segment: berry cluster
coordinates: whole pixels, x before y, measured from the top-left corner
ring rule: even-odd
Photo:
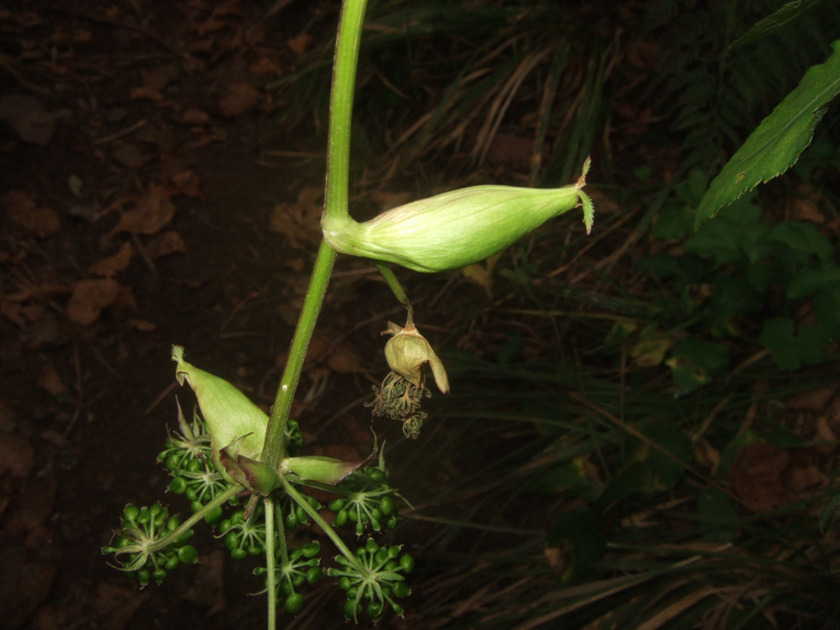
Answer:
[[[335,560],[339,567],[331,568],[326,572],[329,576],[338,578],[338,586],[346,592],[345,616],[356,621],[362,612],[374,621],[379,619],[388,604],[396,614],[403,615],[404,609],[394,598],[404,598],[411,594],[411,590],[405,582],[404,573],[409,573],[414,567],[414,558],[406,553],[402,553],[401,546],[382,547],[372,539],[368,539],[365,545],[356,550],[356,559],[359,564],[352,562],[343,556],[337,556]]]
[[[187,543],[192,536],[192,530],[187,530],[172,541],[166,541],[167,537],[180,525],[180,519],[176,515],[170,516],[167,510],[159,502],[147,507],[140,508],[129,504],[124,508],[123,515],[122,528],[116,533],[111,546],[105,547],[102,551],[107,554],[113,553],[117,559],[124,557],[119,568],[130,575],[136,576],[141,586],[145,586],[153,580],[159,585],[166,575],[180,564],[194,564],[198,559],[197,549]]]
[[[369,466],[363,471],[356,471],[340,484],[340,488],[346,491],[345,495],[330,502],[329,509],[336,513],[333,524],[338,527],[343,527],[349,522],[354,523],[356,535],[361,536],[367,526],[378,533],[382,528],[391,529],[397,524],[396,491],[388,485],[387,474],[384,468]]]

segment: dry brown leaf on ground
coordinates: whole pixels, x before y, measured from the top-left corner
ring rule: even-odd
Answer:
[[[122,165],[129,169],[138,169],[151,161],[156,156],[146,143],[140,142],[132,140],[126,141],[116,141],[111,150],[111,154],[114,159]]]
[[[407,192],[392,192],[375,190],[370,193],[371,200],[376,203],[380,211],[383,212],[405,204],[411,199],[411,193]]]
[[[3,193],[1,200],[5,210],[11,220],[26,231],[40,238],[44,238],[55,234],[60,228],[61,223],[59,217],[53,210],[43,207],[38,207],[35,201],[29,193],[19,190],[12,190]]]
[[[133,319],[128,322],[130,326],[139,332],[150,332],[155,331],[157,327],[154,323],[147,320],[139,320]]]
[[[173,219],[176,209],[174,204],[170,201],[171,193],[170,188],[155,184],[151,184],[148,190],[135,201],[135,207],[122,215],[118,223],[111,231],[112,235],[119,232],[126,232],[151,235],[157,233]]]
[[[311,246],[320,242],[321,236],[320,220],[322,209],[321,199],[323,195],[323,189],[319,187],[306,187],[299,192],[295,203],[280,202],[274,206],[269,222],[269,230],[287,236],[293,249],[300,249],[301,245]]]
[[[52,396],[61,396],[67,393],[67,387],[63,380],[59,374],[53,363],[49,361],[45,361],[39,372],[37,382],[40,387]]]
[[[262,55],[254,62],[250,65],[249,70],[256,74],[269,75],[275,77],[283,76],[283,71],[276,61],[266,55]]]
[[[103,309],[115,301],[120,292],[120,285],[112,278],[83,280],[76,283],[66,309],[67,315],[70,320],[81,325],[90,325],[98,319]]]
[[[228,117],[233,117],[243,113],[257,105],[260,101],[262,97],[261,93],[252,85],[246,82],[238,82],[229,85],[221,97],[219,105],[221,113]]]
[[[11,94],[0,99],[0,119],[8,123],[22,141],[40,146],[46,146],[51,140],[55,127],[57,116],[45,109],[38,98],[25,95]]]
[[[182,115],[182,123],[193,126],[206,126],[210,121],[210,115],[204,111],[194,108],[187,108]]]
[[[152,260],[175,253],[182,253],[186,251],[186,246],[179,232],[175,230],[169,230],[153,238],[146,247],[146,254]]]
[[[209,607],[208,616],[225,609],[227,605],[224,588],[224,564],[225,554],[221,551],[214,551],[205,555],[201,555],[195,581],[192,587],[184,594],[184,598],[198,606]]]
[[[298,35],[287,40],[286,43],[287,47],[295,54],[300,55],[306,51],[313,40],[313,36],[305,32],[303,32]]]
[[[151,596],[151,592],[138,593],[133,589],[100,582],[95,589],[95,597],[93,604],[95,614],[99,619],[99,626],[105,630],[122,630],[140,606]]]
[[[37,610],[39,605],[48,597],[56,574],[56,568],[51,564],[32,558],[21,547],[11,547],[4,553],[0,554],[0,615],[6,628],[19,628]]]
[[[24,437],[16,433],[0,431],[0,474],[9,474],[13,477],[20,478],[28,477],[34,465],[34,450],[29,441]]]
[[[824,196],[821,192],[811,185],[806,183],[801,183],[797,188],[794,194],[789,197],[788,202],[788,206],[791,219],[799,221],[808,221],[821,225],[825,223],[826,217],[822,209],[826,207],[826,202]]]
[[[105,277],[111,277],[127,268],[133,256],[134,252],[131,243],[125,242],[117,253],[111,256],[99,260],[90,265],[89,270],[93,275]]]
[[[791,460],[790,454],[785,450],[761,443],[746,444],[738,453],[730,471],[732,488],[750,511],[758,513],[769,511],[788,504],[796,500],[796,494],[786,487],[783,480],[783,475]]]
[[[131,99],[138,99],[145,98],[156,102],[160,102],[164,100],[163,90],[166,86],[177,78],[180,73],[179,68],[174,64],[169,64],[149,69],[141,69],[142,86],[131,90]]]
[[[180,172],[171,177],[170,181],[174,189],[174,193],[184,195],[191,198],[196,198],[203,199],[204,197],[200,189],[200,178],[193,170],[189,169]]]
[[[112,312],[120,319],[126,318],[128,312],[137,310],[137,302],[132,289],[130,286],[120,286],[118,294],[114,301],[112,302],[111,307]]]

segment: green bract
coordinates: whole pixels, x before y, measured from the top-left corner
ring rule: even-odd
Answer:
[[[555,189],[537,189],[491,185],[464,188],[406,204],[385,212],[366,222],[358,223],[346,214],[323,214],[322,227],[326,241],[338,252],[395,263],[420,272],[439,272],[461,267],[483,260],[503,250],[550,219],[574,208],[580,200],[584,206],[584,218],[588,232],[592,223],[591,203],[582,190],[586,180],[582,177],[577,184]]]
[[[280,470],[293,473],[304,480],[313,481],[334,485],[349,475],[361,466],[363,462],[348,462],[325,456],[305,456],[301,457],[288,457],[281,461]]]
[[[176,345],[172,349],[172,358],[176,363],[176,378],[182,386],[185,379],[194,391],[211,439],[212,452],[214,463],[223,471],[219,458],[221,449],[229,449],[231,456],[241,455],[258,461],[262,452],[268,416],[239,390],[230,383],[222,379],[193,366],[183,359],[184,348]]]

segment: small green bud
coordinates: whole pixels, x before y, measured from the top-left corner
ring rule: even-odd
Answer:
[[[584,207],[584,220],[588,233],[591,228],[593,211],[591,202],[582,190],[589,164],[588,159],[583,174],[576,184],[554,189],[538,189],[491,185],[464,188],[409,203],[387,211],[366,222],[358,223],[346,214],[323,215],[322,222],[324,237],[332,248],[342,253],[395,263],[420,272],[439,272],[462,267],[485,259],[505,249],[550,219],[573,209],[581,202]]]
[[[444,366],[426,339],[419,332],[411,322],[402,328],[390,321],[387,330],[382,333],[394,335],[386,344],[385,354],[389,367],[415,385],[420,386],[423,364],[428,362],[439,390],[444,394],[449,392],[448,378]]]
[[[268,416],[231,383],[193,366],[183,359],[184,348],[176,345],[172,349],[172,358],[176,363],[176,378],[181,386],[186,380],[195,393],[210,436],[214,463],[223,471],[219,460],[220,450],[227,448],[231,457],[242,455],[251,459],[258,460],[261,454],[268,420]]]

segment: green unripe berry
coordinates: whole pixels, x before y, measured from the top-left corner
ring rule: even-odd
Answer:
[[[394,582],[392,587],[392,591],[395,597],[402,598],[409,596],[411,593],[411,589],[404,581]]]
[[[177,495],[183,494],[187,489],[187,482],[181,477],[174,477],[170,482],[168,486],[169,491]]]
[[[322,578],[324,574],[323,570],[319,567],[312,567],[306,571],[306,581],[310,584],[314,584]]]
[[[349,600],[344,603],[344,613],[345,617],[349,620],[354,619],[356,615],[356,606],[355,601]]]
[[[379,503],[379,509],[381,510],[381,514],[388,516],[393,515],[396,511],[396,503],[392,497],[388,495],[385,495],[380,498]]]
[[[210,525],[213,525],[219,521],[220,521],[223,515],[223,511],[221,506],[217,505],[206,514],[204,518],[205,522]]]
[[[284,607],[287,612],[291,614],[296,614],[300,612],[303,608],[304,603],[304,599],[302,595],[298,593],[294,593],[287,597],[284,603]]]
[[[318,541],[313,541],[306,545],[302,549],[303,556],[309,559],[313,558],[320,553],[320,546]]]
[[[338,587],[342,590],[347,591],[352,585],[352,581],[347,576],[341,576],[337,582]],[[330,571],[328,571],[328,575],[331,575]]]
[[[400,565],[405,573],[410,573],[414,569],[415,565],[415,560],[411,555],[407,554],[403,554],[400,559]]]
[[[377,620],[381,616],[383,609],[382,603],[378,602],[372,602],[367,605],[364,611],[371,620]]]
[[[378,482],[383,482],[387,480],[387,475],[384,471],[379,468],[370,466],[365,469],[365,474],[372,480]]]
[[[234,548],[230,550],[232,560],[239,561],[244,560],[248,556],[247,552],[243,549],[239,548]]]
[[[178,550],[178,558],[181,563],[188,564],[195,564],[198,560],[198,553],[195,547],[191,545],[185,545]]]

